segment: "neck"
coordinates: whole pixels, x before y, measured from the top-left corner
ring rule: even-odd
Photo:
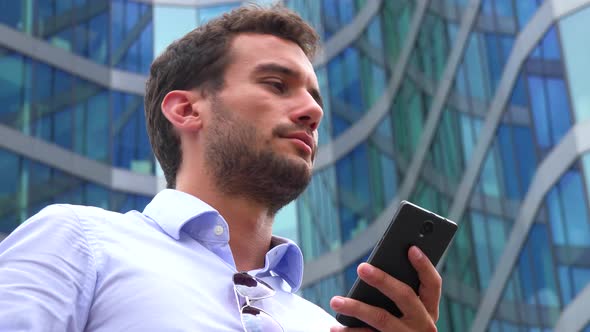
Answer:
[[[272,232],[272,227],[274,216],[269,214],[269,209],[257,203],[242,197],[231,197],[213,190],[207,189],[212,187],[210,187],[201,182],[198,188],[190,187],[178,182],[177,189],[197,197],[216,209],[227,222],[230,230],[230,239],[229,244],[232,251],[237,270],[240,271],[247,271],[263,267],[265,262],[265,256],[269,249],[271,244]]]

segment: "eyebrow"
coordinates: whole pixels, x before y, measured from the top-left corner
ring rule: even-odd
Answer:
[[[278,73],[290,77],[297,79],[302,79],[302,75],[301,73],[290,68],[276,63],[264,63],[256,66],[253,73]],[[310,88],[308,91],[312,97],[319,105],[323,109],[324,107],[322,98],[320,93],[318,89],[314,88]]]

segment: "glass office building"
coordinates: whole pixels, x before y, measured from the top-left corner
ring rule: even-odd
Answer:
[[[0,6],[0,129],[0,233],[8,233],[21,222],[48,204],[58,202],[94,205],[118,211],[143,208],[158,187],[154,158],[150,149],[144,122],[143,101],[145,75],[153,58],[153,9],[151,4],[139,2],[99,0],[25,0],[21,1],[1,0]]]
[[[411,200],[455,221],[461,226],[453,244],[439,266],[444,282],[439,325],[440,331],[589,331],[590,310],[590,226],[589,221],[590,131],[590,46],[587,34],[590,27],[590,1],[562,0],[434,0],[430,1],[324,1],[314,9],[307,2],[295,4],[295,8],[317,14],[327,45],[346,29],[338,50],[327,50],[328,57],[317,62],[317,70],[324,83],[328,101],[324,141],[311,187],[298,202],[300,242],[307,259],[304,295],[326,307],[332,293],[345,293],[355,279],[355,269],[379,238],[401,199]]]
[[[313,60],[325,100],[325,117],[320,128],[320,147],[312,183],[300,199],[280,212],[276,224],[278,231],[297,239],[307,260],[302,295],[325,307],[333,294],[345,294],[354,281],[356,265],[366,258],[402,199],[413,201],[457,222],[460,227],[453,244],[439,265],[444,282],[439,325],[441,331],[590,331],[590,195],[590,38],[590,0],[283,0],[317,28],[323,39],[323,51]],[[6,234],[33,213],[52,201],[90,204],[120,211],[139,209],[164,185],[149,149],[144,126],[142,96],[149,63],[169,42],[209,19],[242,4],[239,0],[0,0],[0,232]]]

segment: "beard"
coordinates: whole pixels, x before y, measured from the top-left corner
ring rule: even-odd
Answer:
[[[258,134],[258,129],[246,121],[239,121],[217,96],[213,96],[212,105],[213,121],[210,134],[205,143],[206,170],[212,175],[218,190],[225,195],[250,199],[267,207],[269,211],[269,215],[273,216],[284,206],[299,196],[310,182],[312,173],[311,169],[303,159],[297,160],[278,153],[270,149],[270,144],[265,144]],[[296,125],[278,125],[272,132],[273,138],[278,137],[293,131],[304,129]],[[315,154],[315,150],[311,158],[313,161]]]

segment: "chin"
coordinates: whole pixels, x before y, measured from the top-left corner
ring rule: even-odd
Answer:
[[[299,165],[300,164],[305,164],[308,169],[310,172],[313,168],[313,161],[312,161],[310,156],[299,154],[298,155],[292,156],[291,156],[288,158],[290,161],[295,163]]]

